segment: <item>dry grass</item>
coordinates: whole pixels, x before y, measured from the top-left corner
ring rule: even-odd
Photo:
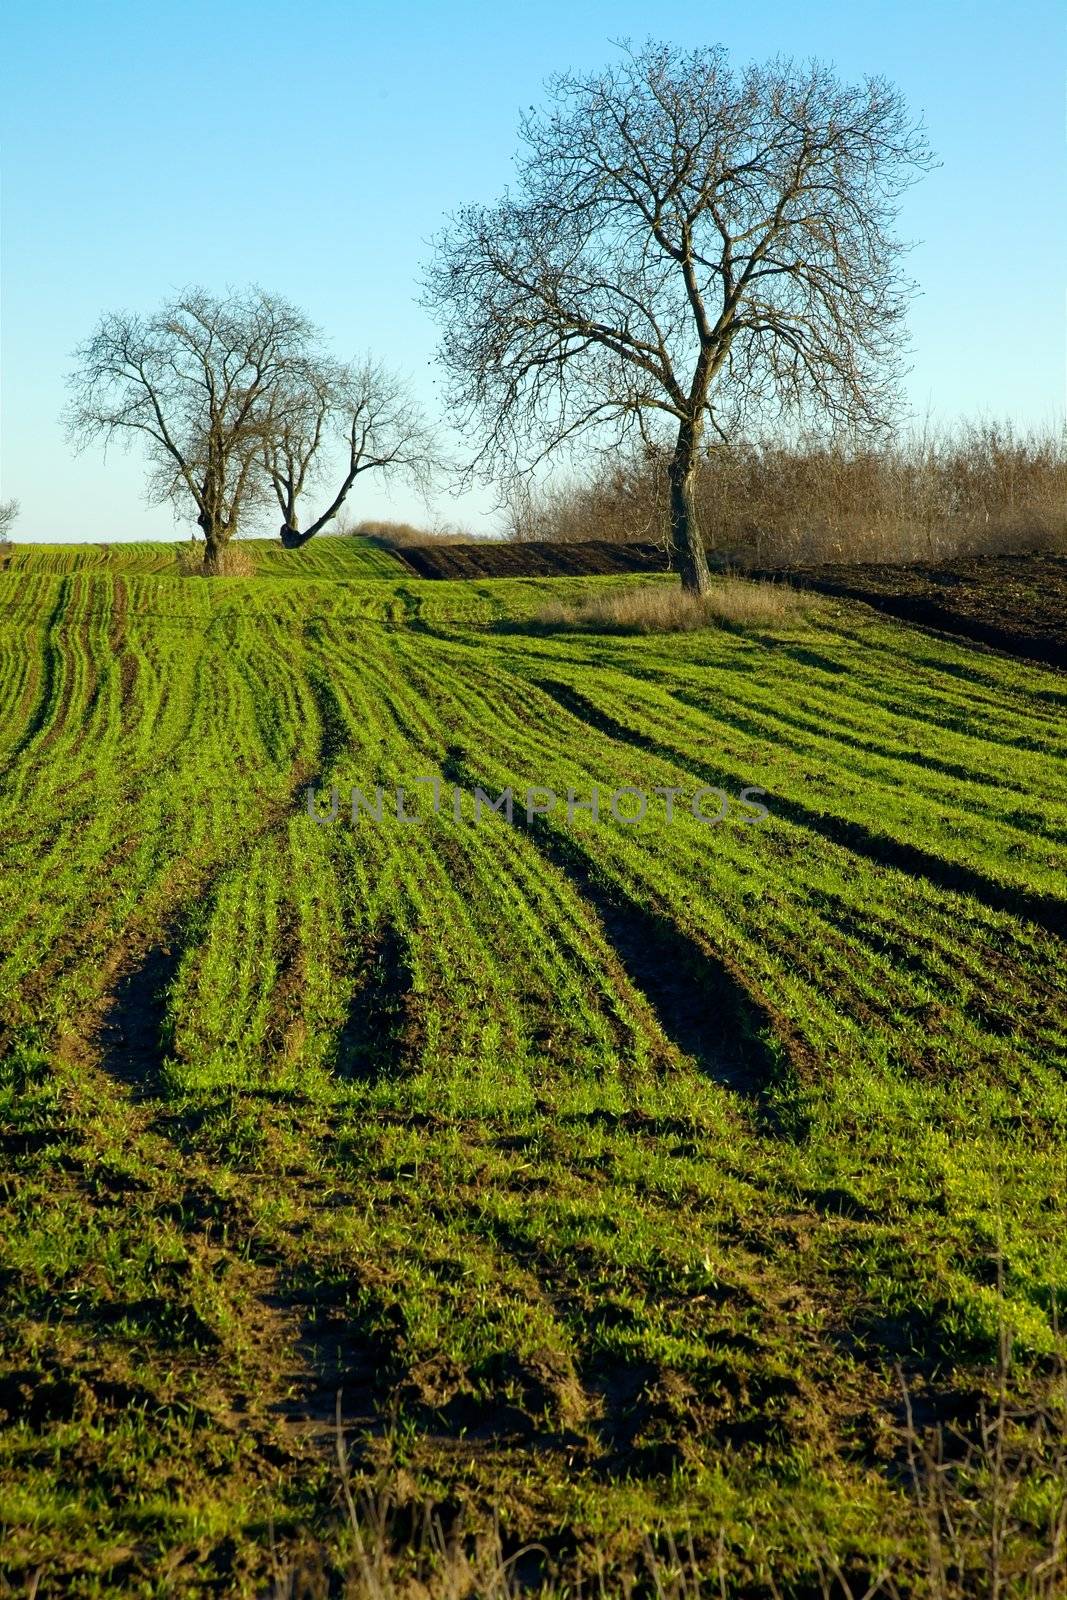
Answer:
[[[243,578],[255,576],[257,569],[254,557],[250,551],[237,542],[231,542],[223,546],[215,562],[208,566],[205,561],[204,546],[200,541],[192,540],[180,548],[177,559],[179,574],[184,577],[234,577]]]
[[[1067,1591],[1067,1367],[1056,1357],[1045,1400],[1020,1412],[1009,1400],[1012,1357],[1010,1336],[1001,1328],[992,1408],[982,1407],[970,1435],[917,1427],[907,1385],[902,1381],[906,1416],[898,1436],[911,1484],[902,1524],[871,1530],[871,1549],[843,1565],[816,1529],[796,1519],[796,1543],[813,1577],[802,1582],[802,1592],[835,1600],[1059,1600]],[[715,1549],[700,1558],[689,1535],[646,1535],[620,1570],[617,1553],[585,1548],[580,1564],[559,1575],[543,1546],[533,1543],[506,1555],[499,1520],[474,1535],[455,1522],[450,1533],[432,1505],[424,1505],[414,1524],[387,1491],[360,1494],[353,1483],[337,1397],[335,1449],[345,1524],[335,1551],[313,1548],[296,1564],[275,1558],[275,1578],[266,1600],[433,1600],[606,1600],[613,1596],[654,1596],[656,1600],[719,1600],[752,1590],[736,1582],[735,1558],[721,1533]],[[764,1573],[773,1600],[785,1599],[773,1572]],[[898,1553],[884,1560],[873,1553],[886,1539]]]
[[[876,448],[815,440],[744,442],[711,450],[699,469],[697,510],[707,546],[736,564],[773,565],[826,561],[911,561],[1034,550],[1067,551],[1067,435],[1053,431],[1019,433],[1008,424],[965,424],[952,433],[921,432]],[[506,534],[512,539],[570,541],[593,538],[627,542],[665,538],[667,497],[664,458],[648,453],[607,465],[585,482],[545,488],[514,507]]]
[[[354,525],[343,529],[344,534],[372,539],[386,548],[399,549],[419,547],[463,544],[475,541],[475,535],[470,531],[457,526],[443,525],[430,529],[422,529],[406,523],[385,520],[365,519]]]
[[[597,631],[648,633],[688,631],[717,626],[746,627],[775,626],[802,619],[816,602],[784,584],[725,576],[715,579],[710,593],[702,597],[687,592],[676,582],[634,585],[612,589],[587,597],[572,607],[556,602],[540,612],[536,621],[550,627],[577,627]]]

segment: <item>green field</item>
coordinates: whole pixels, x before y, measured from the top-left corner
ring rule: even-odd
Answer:
[[[942,1425],[972,1437],[983,1399],[995,1405],[1001,1332],[1011,1333],[1012,1452],[1055,1398],[1058,1306],[1067,1299],[1067,1015],[1063,950],[1067,785],[1064,677],[827,600],[783,627],[638,637],[540,626],[541,607],[619,579],[421,582],[370,543],[320,539],[301,552],[254,544],[261,575],[245,580],[181,580],[170,545],[13,547],[0,573],[3,882],[0,903],[2,1418],[0,1567],[17,1595],[254,1594],[299,1549],[339,1571],[348,1547],[331,1434],[339,1390],[355,1491],[390,1496],[399,1543],[427,1500],[447,1526],[499,1527],[505,1551],[539,1542],[548,1572],[623,1574],[674,1537],[733,1594],[812,1595],[829,1560],[860,1577],[892,1563],[902,1594],[922,1592],[926,1537],[907,1468],[902,1379],[920,1431]],[[1013,1507],[1010,1572],[1037,1558],[1063,1487],[1037,1452]],[[701,786],[765,789],[766,821],[697,822],[688,800]],[[401,784],[419,822],[350,820],[348,795]],[[607,798],[621,787],[682,790],[669,824],[659,797],[642,823],[615,822]],[[597,784],[604,815],[524,812],[530,786],[587,799]],[[515,789],[515,813],[472,816],[474,787]],[[958,1491],[979,1525],[991,1500],[981,1461]],[[334,825],[308,817],[307,785],[342,796]]]

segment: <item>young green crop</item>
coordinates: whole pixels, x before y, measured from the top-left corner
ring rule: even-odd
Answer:
[[[773,1576],[783,1595],[807,1592],[821,1549],[854,1573],[889,1558],[906,1578],[923,1554],[900,1463],[898,1366],[928,1417],[973,1423],[1005,1323],[1015,1339],[1014,1400],[1041,1398],[1067,1278],[1062,890],[1067,804],[1060,677],[828,602],[784,628],[632,638],[544,628],[545,601],[618,579],[420,583],[373,545],[336,539],[293,553],[264,547],[251,580],[181,579],[160,546],[19,550],[1,574],[0,1113],[3,1141],[0,1522],[5,1572],[70,1595],[145,1591],[263,1593],[272,1553],[336,1539],[330,1432],[338,1390],[358,1483],[501,1520],[507,1549],[539,1539],[564,1569],[594,1547],[625,1571],[647,1530],[688,1532],[738,1595]],[[699,822],[688,799],[702,786],[764,789],[765,821]],[[669,823],[659,796],[641,824],[614,821],[609,796],[622,787],[682,791]],[[1033,1541],[1056,1511],[1053,1477],[1036,1473],[1026,1516]],[[472,815],[475,786],[515,790],[514,814]],[[382,822],[350,819],[351,788],[385,791]],[[552,788],[562,803],[527,821],[531,786]],[[600,787],[602,818],[565,807]],[[396,819],[397,784],[420,821]]]

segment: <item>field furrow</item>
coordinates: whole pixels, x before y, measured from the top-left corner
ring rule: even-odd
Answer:
[[[191,1592],[265,1593],[270,1545],[333,1549],[338,1536],[331,1431],[338,1404],[358,1487],[392,1493],[404,1517],[427,1496],[486,1526],[500,1513],[506,1552],[542,1541],[564,1568],[606,1541],[624,1566],[650,1527],[728,1554],[742,1594],[763,1582],[751,1524],[797,1596],[818,1580],[797,1516],[853,1574],[870,1555],[872,1527],[917,1570],[923,1556],[903,1473],[899,1375],[924,1418],[973,1427],[1010,1327],[1014,1405],[1046,1404],[1067,1280],[1067,1037],[1063,945],[1067,777],[1058,675],[946,642],[839,601],[780,624],[638,637],[539,621],[541,608],[619,579],[419,582],[372,542],[323,539],[300,553],[253,541],[254,578],[180,578],[176,546],[16,549],[0,574],[0,697],[5,815],[0,841],[0,1278],[6,1291],[0,1348],[0,1539],[9,1572],[48,1571],[55,1594],[148,1593],[164,1569]],[[1038,1477],[1033,1525],[1053,1491]]]

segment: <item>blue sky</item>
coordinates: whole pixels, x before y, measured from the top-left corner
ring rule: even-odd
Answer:
[[[145,507],[137,454],[72,456],[58,421],[71,352],[105,308],[150,309],[176,288],[194,281],[214,290],[255,281],[299,303],[329,332],[338,355],[371,350],[408,374],[431,408],[435,404],[434,327],[415,301],[419,266],[444,213],[468,200],[493,200],[509,179],[519,109],[538,102],[542,80],[558,67],[598,67],[612,56],[612,40],[653,35],[687,45],[723,43],[739,62],[781,53],[830,60],[850,79],[875,71],[893,79],[924,118],[943,165],[908,196],[901,232],[920,241],[909,264],[923,291],[912,312],[911,409],[941,419],[980,414],[1045,425],[1063,420],[1067,361],[1067,201],[1064,91],[1067,29],[1062,5],[1042,0],[1014,10],[999,4],[750,1],[744,6],[600,4],[369,4],[140,0],[6,0],[0,35],[3,62],[0,274],[0,495],[22,500],[18,538],[109,539],[174,536],[170,510]],[[351,512],[428,520],[416,497],[398,488],[388,497],[365,478]],[[430,514],[486,531],[488,495],[456,502],[442,494]]]

